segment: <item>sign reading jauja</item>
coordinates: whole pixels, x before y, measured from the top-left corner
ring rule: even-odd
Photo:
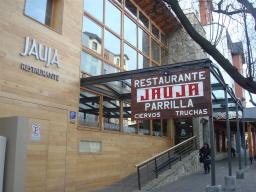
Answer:
[[[180,118],[200,116],[207,116],[211,115],[211,97],[210,74],[209,68],[201,68],[197,70],[175,70],[162,72],[160,71],[148,74],[144,76],[140,75],[134,75],[132,81],[132,99],[131,104],[132,118],[135,120],[169,118]]]

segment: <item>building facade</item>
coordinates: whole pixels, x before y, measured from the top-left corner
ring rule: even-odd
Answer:
[[[199,118],[178,120],[168,119],[141,121],[132,121],[130,117],[129,103],[125,103],[98,92],[80,87],[80,78],[90,76],[133,70],[179,62],[205,58],[205,54],[187,35],[164,3],[154,3],[154,1],[124,0],[86,0],[82,1],[60,0],[14,0],[0,4],[0,14],[2,18],[0,22],[0,116],[0,135],[6,136],[11,148],[6,154],[7,160],[11,155],[14,161],[6,161],[5,178],[12,178],[12,174],[17,174],[17,178],[24,178],[20,183],[18,179],[5,183],[6,191],[10,191],[14,185],[21,191],[91,191],[102,188],[123,178],[134,172],[136,164],[160,152],[193,135],[202,135],[202,126]],[[19,159],[19,165],[23,171],[10,168],[17,164],[15,159]],[[181,138],[177,130],[186,129],[186,135]],[[117,87],[123,88],[127,85],[117,83]],[[191,54],[184,58],[182,52]],[[181,30],[184,38],[179,37]],[[118,109],[113,111],[113,106]]]

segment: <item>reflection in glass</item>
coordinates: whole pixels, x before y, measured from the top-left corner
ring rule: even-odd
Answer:
[[[120,71],[120,70],[115,67],[112,66],[108,64],[104,63],[103,70],[103,74],[105,74],[116,73]]]
[[[139,58],[138,63],[138,69],[146,68],[149,67],[149,59],[148,59],[144,56],[140,54],[139,53],[139,57],[138,60]]]
[[[158,63],[152,62],[151,66],[154,67],[158,67],[160,65],[156,64]]]
[[[126,40],[134,46],[137,47],[137,27],[135,23],[130,19],[126,16],[124,16],[124,36],[125,40]]]
[[[114,65],[120,66],[120,39],[116,37],[116,36],[111,33],[107,31],[105,31],[104,45],[105,45],[104,59],[105,59],[110,63]]]
[[[153,122],[153,136],[160,136],[161,124],[161,120],[159,119],[154,119]]]
[[[83,17],[83,22],[82,45],[88,48],[93,50],[99,54],[101,54],[102,46],[102,28],[98,25],[88,18],[87,17]]]
[[[165,35],[161,33],[161,42],[165,45],[167,46],[167,39]]]
[[[129,0],[126,0],[125,3],[125,10],[127,10],[132,16],[136,18],[137,16],[137,9],[135,5]]]
[[[167,136],[168,122],[168,120],[167,119],[163,119],[162,122],[163,136]]]
[[[151,27],[152,25],[152,32],[155,37],[159,39],[159,31],[152,23]]]
[[[152,38],[151,44],[152,42],[151,47],[151,51],[152,59],[153,59],[158,62],[160,61],[160,48],[156,41],[155,42]]]
[[[162,48],[161,49],[161,64],[163,65],[167,65],[168,63],[168,53],[166,49]]]
[[[39,1],[33,0],[26,0],[25,9],[25,14],[31,17],[41,23],[49,26],[51,25],[52,7],[52,0],[43,0]]]
[[[132,121],[131,118],[131,116],[130,103],[128,103],[124,102],[123,105],[123,131],[126,133],[136,133],[137,129],[137,125],[136,121]]]
[[[139,12],[139,22],[144,26],[147,28],[149,27],[149,21],[145,15],[141,12]]]
[[[100,97],[97,95],[93,94],[86,91],[81,91],[80,94],[79,114],[79,124],[82,125],[90,126],[90,128],[97,127],[99,127],[99,115]]]
[[[139,134],[142,135],[150,135],[150,121],[149,120],[146,120],[142,121],[138,121],[139,125]]]
[[[83,72],[87,73],[91,75],[100,75],[101,73],[102,65],[102,61],[91,55],[87,53],[82,51],[81,54],[81,61],[80,68],[81,72]]]
[[[103,0],[84,0],[84,10],[93,16],[100,21],[103,22]]]
[[[146,33],[140,28],[138,28],[138,47],[140,51],[147,55],[149,55],[149,35]]]
[[[127,70],[133,70],[137,69],[137,53],[134,49],[129,46],[125,44],[124,47],[124,69]]]
[[[121,25],[121,13],[119,9],[117,8],[111,3],[107,0],[106,0],[105,9],[105,23],[108,27],[119,35],[120,35]]]
[[[107,97],[104,96],[103,99],[103,106],[104,124],[104,129],[116,131],[119,131],[120,129],[120,104],[119,100],[117,100]]]

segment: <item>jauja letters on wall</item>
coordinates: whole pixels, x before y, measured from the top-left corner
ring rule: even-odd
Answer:
[[[209,116],[211,113],[211,95],[210,76],[210,72],[208,68],[202,68],[197,70],[182,70],[162,71],[146,74],[148,75],[134,75],[132,82],[132,118],[136,120],[149,119],[172,118],[180,118],[200,116]]]

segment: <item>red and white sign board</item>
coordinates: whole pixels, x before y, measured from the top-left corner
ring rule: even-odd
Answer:
[[[200,116],[207,116],[211,115],[211,97],[210,74],[209,68],[203,68],[196,70],[175,70],[164,72],[161,71],[147,74],[148,75],[134,75],[132,82],[131,94],[132,102],[131,100],[132,108],[132,118],[135,120],[151,119],[170,118],[180,118]]]

